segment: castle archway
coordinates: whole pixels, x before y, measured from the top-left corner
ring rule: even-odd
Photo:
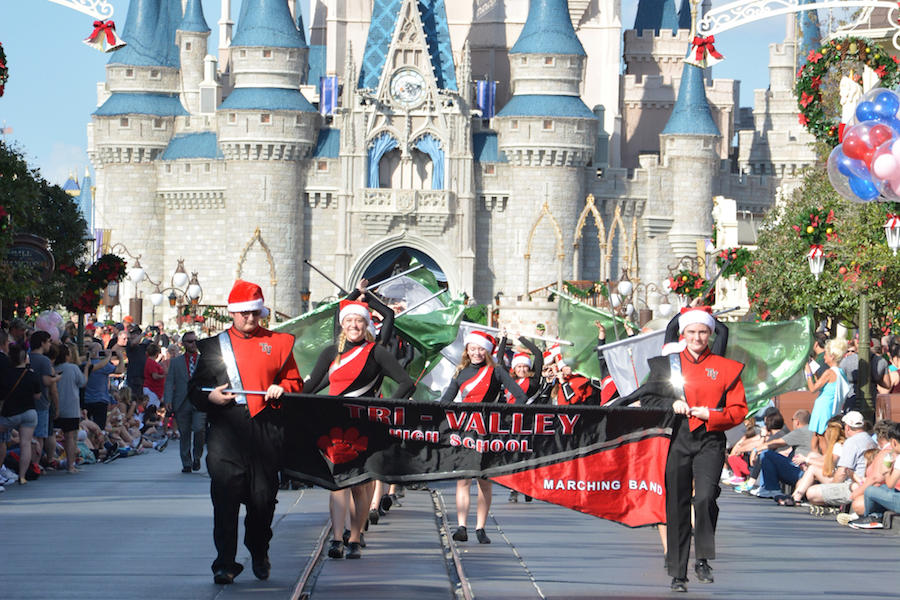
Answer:
[[[447,287],[451,295],[455,297],[461,292],[461,284],[455,260],[440,247],[427,240],[407,235],[400,235],[384,239],[371,246],[360,254],[350,272],[350,278],[346,285],[347,289],[354,287],[361,277],[365,277],[375,282],[403,269],[414,259],[422,263],[434,274],[440,285]]]

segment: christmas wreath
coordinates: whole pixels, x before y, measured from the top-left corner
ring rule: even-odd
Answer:
[[[739,280],[746,275],[749,270],[749,266],[752,260],[752,253],[744,247],[726,248],[719,252],[716,258],[716,263],[717,267],[721,272],[721,278],[726,279],[734,275]]]
[[[104,254],[96,262],[86,269],[73,265],[60,265],[58,269],[75,280],[80,291],[78,295],[66,303],[69,310],[86,313],[93,313],[102,298],[103,289],[112,281],[121,282],[125,275],[126,263],[121,257],[113,254]]]
[[[864,64],[870,68],[879,76],[882,87],[892,89],[900,82],[900,59],[890,55],[873,42],[865,38],[853,37],[846,37],[830,41],[818,49],[811,50],[806,58],[807,62],[798,71],[795,89],[800,111],[799,122],[820,141],[834,148],[839,142],[838,128],[839,119],[826,115],[826,104],[822,100],[822,88],[829,69],[847,62]],[[857,74],[853,77],[858,83],[862,78]]]
[[[669,286],[673,293],[691,298],[696,298],[700,296],[706,284],[706,280],[699,274],[685,269],[680,271],[673,277],[669,281]]]
[[[826,211],[823,207],[814,207],[806,211],[800,212],[792,227],[797,233],[799,237],[805,241],[809,246],[820,246],[826,241],[840,241],[837,237],[834,211],[830,210]]]
[[[7,61],[5,53],[3,49],[2,44],[0,44],[0,97],[2,97],[4,93],[5,85],[8,79],[8,72]]]

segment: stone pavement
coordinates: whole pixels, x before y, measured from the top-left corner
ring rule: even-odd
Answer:
[[[12,485],[0,497],[0,599],[236,599],[289,600],[299,575],[313,558],[312,551],[327,522],[327,490],[280,491],[272,545],[272,579],[263,583],[252,577],[247,550],[239,546],[239,558],[247,568],[231,587],[213,585],[210,566],[214,556],[209,480],[204,471],[183,476],[177,453],[169,450],[87,467],[82,474],[51,473],[23,487]],[[540,502],[509,504],[506,489],[495,486],[493,516],[487,529],[493,543],[479,546],[472,534],[469,542],[456,545],[473,597],[483,599],[541,598],[564,599],[611,598],[649,599],[672,598],[657,531],[649,528],[635,530]],[[809,516],[800,508],[777,507],[773,502],[738,495],[725,488],[722,495],[714,585],[690,583],[687,598],[896,598],[900,583],[900,535],[890,532],[850,530],[829,519]],[[306,588],[313,600],[442,599],[454,598],[453,567],[431,493],[408,491],[401,507],[392,509],[379,525],[371,527],[361,561],[320,559]],[[451,528],[456,526],[453,482],[430,485],[444,498]],[[470,518],[474,526],[474,497]]]

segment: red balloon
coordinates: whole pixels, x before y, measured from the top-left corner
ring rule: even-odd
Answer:
[[[886,125],[882,124],[878,124],[869,129],[869,136],[870,140],[876,148],[893,138],[893,131]]]
[[[874,156],[876,149],[869,146],[859,137],[857,133],[852,131],[845,136],[842,145],[843,152],[848,158],[864,161],[869,168],[871,168],[871,161]]]

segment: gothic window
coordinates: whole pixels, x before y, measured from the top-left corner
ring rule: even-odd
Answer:
[[[296,50],[289,50],[288,56],[289,60],[293,60],[296,59],[297,55]]]
[[[524,56],[520,58],[520,64],[524,66],[528,64],[528,58]]]
[[[186,129],[191,127],[191,120],[190,116],[188,116],[184,118],[184,126]]]
[[[271,114],[267,113],[264,113],[260,115],[260,123],[263,124],[270,124],[271,122]]]
[[[303,124],[302,119],[300,115],[296,115],[295,118],[295,124],[296,126],[300,126]]]
[[[401,153],[399,149],[395,148],[383,155],[378,165],[379,179],[378,183],[380,188],[403,188],[402,182]]]
[[[209,163],[205,163],[204,166],[204,172],[206,173],[210,173],[211,171],[211,164]]]
[[[413,173],[412,174],[412,185],[413,189],[425,190],[434,189],[433,173],[434,165],[430,155],[418,149],[411,151]]]
[[[516,119],[510,121],[510,130],[515,131],[519,130],[519,125],[518,120],[514,120]]]
[[[171,172],[171,166],[170,164],[166,164],[165,167],[165,172],[166,174],[170,174]]]

